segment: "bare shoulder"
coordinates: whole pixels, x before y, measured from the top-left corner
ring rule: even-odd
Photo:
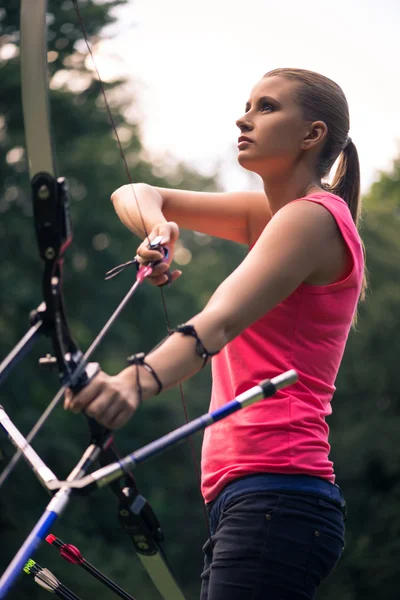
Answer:
[[[321,239],[324,243],[341,238],[340,231],[335,219],[329,209],[319,203],[306,200],[297,200],[299,201],[290,202],[278,211],[271,220],[271,225],[286,228],[290,231],[296,230],[298,235],[306,238],[310,238],[310,242],[320,243]]]
[[[303,200],[288,203],[273,215],[271,214],[266,195],[261,191],[251,202],[248,215],[251,244],[254,244],[261,235],[268,236],[278,231],[282,234],[292,234],[294,228],[300,236],[302,229],[307,237],[311,233],[316,235],[320,234],[326,236],[329,231],[334,234],[336,230],[335,220],[326,208],[317,203]]]
[[[293,241],[295,235],[299,253],[302,247],[307,250],[309,256],[313,255],[318,257],[314,270],[304,282],[313,285],[327,285],[337,281],[349,272],[351,265],[351,254],[334,217],[328,209],[319,203],[302,200],[288,204],[276,213],[271,221],[269,233],[281,233],[287,244],[291,244],[290,237]]]

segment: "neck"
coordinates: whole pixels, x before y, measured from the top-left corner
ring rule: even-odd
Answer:
[[[280,175],[276,177],[266,176],[262,178],[266,195],[272,216],[281,208],[293,200],[303,197],[310,194],[322,191],[321,182],[314,173],[306,171],[298,173],[293,171],[289,174]]]

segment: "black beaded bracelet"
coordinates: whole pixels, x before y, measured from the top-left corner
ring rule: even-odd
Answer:
[[[129,365],[133,365],[142,366],[152,375],[158,386],[158,389],[155,395],[159,395],[163,388],[163,386],[158,376],[152,366],[145,361],[146,354],[142,352],[128,357],[127,361]],[[140,390],[140,395],[142,394],[142,390],[139,382],[139,378],[137,373],[137,383]]]
[[[202,369],[206,364],[208,358],[217,355],[220,351],[212,352],[208,352],[198,335],[193,325],[180,325],[174,329],[170,331],[170,335],[176,332],[188,336],[194,337],[196,340],[196,352],[199,357],[203,358],[203,362]]]

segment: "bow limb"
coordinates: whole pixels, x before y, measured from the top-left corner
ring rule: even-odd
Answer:
[[[47,84],[48,78],[47,67],[46,18],[47,0],[21,0],[21,56],[23,109],[32,193],[35,229],[40,255],[44,263],[43,287],[44,303],[39,307],[37,317],[43,324],[40,331],[52,338],[54,357],[47,357],[41,361],[51,366],[57,366],[62,387],[26,439],[25,446],[14,457],[3,474],[5,479],[52,411],[60,401],[67,386],[77,391],[87,383],[97,370],[97,365],[86,365],[86,361],[126,303],[141,281],[136,282],[84,356],[72,338],[64,309],[62,293],[62,270],[64,253],[73,240],[66,181],[57,178],[55,157],[51,131]],[[113,488],[120,501],[119,514],[122,525],[131,538],[139,557],[165,600],[185,600],[163,556],[158,543],[161,538],[160,527],[152,509],[145,499],[139,495],[134,479],[131,475],[123,488],[117,483]],[[0,598],[4,597],[17,576],[22,564],[38,545],[56,517],[60,515],[69,500],[70,490],[64,489],[58,492],[8,568],[0,581]],[[69,477],[69,481],[82,477],[103,451],[101,462],[118,459],[111,446],[112,440],[111,432],[100,426],[92,419],[88,419],[92,443]]]
[[[72,240],[72,234],[66,180],[56,176],[56,163],[50,121],[50,114],[48,97],[47,46],[47,35],[46,18],[47,0],[21,0],[20,26],[21,30],[21,85],[26,144],[32,193],[33,208],[35,231],[41,257],[44,263],[42,286],[44,300],[31,318],[36,325],[31,329],[49,336],[52,342],[54,357],[48,356],[41,360],[41,364],[57,367],[62,387],[27,437],[27,445],[31,442],[49,416],[62,399],[66,386],[78,389],[86,384],[98,369],[98,365],[92,364],[87,366],[82,353],[74,341],[69,329],[62,296],[62,272],[64,253]],[[0,477],[0,486],[2,485],[23,454],[22,448],[13,457]],[[92,434],[102,444],[108,432],[91,420]]]
[[[50,365],[55,364],[58,369],[61,383],[78,387],[84,385],[89,375],[82,368],[78,378],[73,376],[83,356],[73,339],[68,326],[62,295],[62,273],[64,253],[72,241],[72,229],[69,210],[68,187],[65,178],[57,178],[55,154],[50,122],[50,112],[48,96],[47,43],[46,10],[48,0],[21,0],[21,84],[26,144],[31,185],[35,229],[40,255],[44,263],[42,286],[45,305],[39,315],[44,323],[44,332],[51,337],[55,359],[47,359]]]

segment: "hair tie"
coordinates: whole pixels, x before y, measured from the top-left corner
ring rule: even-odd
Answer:
[[[351,137],[348,137],[343,147],[343,151],[351,142],[352,144],[352,140]]]

